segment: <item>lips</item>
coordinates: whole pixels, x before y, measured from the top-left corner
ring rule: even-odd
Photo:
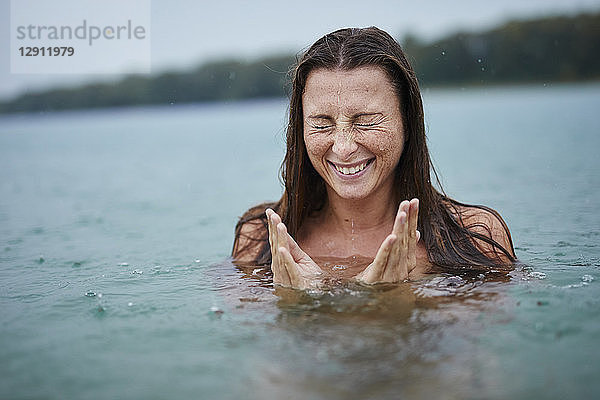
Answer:
[[[357,175],[365,169],[369,165],[370,165],[373,159],[368,160],[357,163],[348,165],[344,165],[338,164],[328,161],[328,162],[336,171],[342,175],[346,176],[350,176]]]

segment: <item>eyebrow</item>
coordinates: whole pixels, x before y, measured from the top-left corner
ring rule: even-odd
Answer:
[[[383,115],[383,113],[379,112],[372,112],[370,113],[362,113],[356,114],[352,117],[355,118],[363,116],[372,116]]]
[[[328,115],[322,114],[319,114],[315,115],[311,115],[306,118],[308,119],[332,119],[332,117]]]
[[[372,116],[381,115],[384,113],[378,112],[373,112],[369,113],[358,113],[352,116],[354,119],[359,117],[366,116]],[[315,115],[310,115],[306,118],[309,119],[332,119],[332,117],[328,115],[324,114],[317,114]]]

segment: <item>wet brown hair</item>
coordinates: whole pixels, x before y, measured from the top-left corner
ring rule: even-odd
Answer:
[[[232,254],[234,258],[251,248],[261,247],[255,260],[257,265],[269,264],[271,256],[267,235],[267,224],[264,212],[267,207],[273,208],[281,217],[291,235],[295,237],[304,220],[315,211],[319,211],[325,205],[327,197],[325,183],[310,162],[304,143],[302,97],[309,74],[316,69],[349,70],[364,66],[378,66],[387,73],[399,98],[402,110],[405,142],[403,152],[395,171],[396,208],[403,199],[419,198],[418,227],[431,263],[444,269],[481,271],[509,269],[515,258],[509,231],[505,223],[497,212],[487,207],[462,204],[445,196],[427,150],[422,100],[416,76],[399,44],[387,33],[375,27],[361,29],[355,28],[341,29],[326,35],[318,40],[300,57],[291,73],[292,82],[286,139],[287,149],[281,168],[281,175],[285,189],[279,202],[262,204],[249,210],[240,218],[235,230],[235,239]],[[262,224],[265,229],[256,229],[253,234],[244,236],[244,245],[239,245],[243,226],[248,223]],[[498,226],[506,234],[508,245],[503,246],[492,238],[492,226]],[[490,223],[467,223],[468,217],[483,211],[489,214]],[[430,182],[433,175],[438,189]]]

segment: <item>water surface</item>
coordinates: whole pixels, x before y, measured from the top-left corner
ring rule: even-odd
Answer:
[[[600,364],[599,235],[600,163],[596,154],[600,145],[600,85],[425,91],[424,96],[430,149],[448,194],[463,202],[486,204],[498,210],[509,224],[522,266],[505,278],[440,275],[406,285],[368,289],[347,285],[324,291],[302,292],[272,288],[267,270],[237,268],[228,260],[236,217],[253,204],[279,198],[278,166],[282,158],[286,106],[284,101],[145,108],[1,117],[0,124],[0,398],[257,398],[347,399],[356,398],[592,398],[600,395]]]

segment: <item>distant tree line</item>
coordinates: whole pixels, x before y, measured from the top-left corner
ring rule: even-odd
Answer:
[[[496,84],[536,82],[561,82],[600,79],[600,13],[564,17],[556,17],[525,21],[513,21],[494,29],[478,33],[457,33],[432,43],[423,42],[409,34],[401,41],[415,68],[422,86]],[[288,83],[288,70],[295,61],[293,53],[247,62],[228,60],[205,63],[194,69],[182,72],[168,72],[153,76],[131,75],[115,83],[89,84],[78,88],[56,89],[35,93],[26,93],[12,100],[0,104],[0,113],[5,113],[127,106],[134,105],[222,101],[255,98],[281,97],[286,95]]]
[[[403,40],[404,48],[411,58],[420,81],[423,85],[456,85],[490,83],[494,84],[536,82],[562,82],[600,79],[600,13],[568,17],[556,17],[527,21],[513,21],[495,29],[481,33],[457,33],[433,43],[422,43],[416,38],[409,35]]]

